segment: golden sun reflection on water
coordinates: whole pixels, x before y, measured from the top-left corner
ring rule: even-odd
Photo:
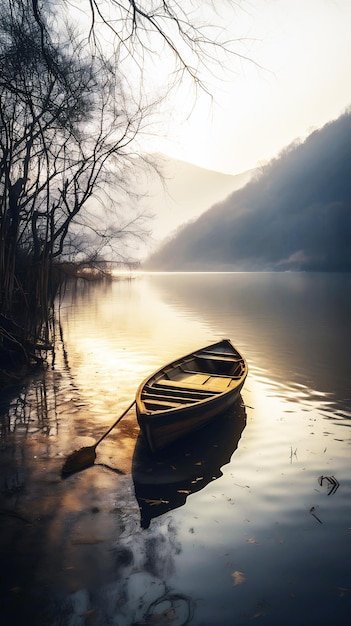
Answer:
[[[82,296],[75,299],[74,307],[68,306],[63,307],[61,315],[65,347],[69,355],[69,364],[78,387],[89,402],[90,408],[100,419],[122,407],[133,399],[137,388],[144,378],[164,363],[190,349],[189,344],[196,348],[212,337],[202,322],[189,318],[189,325],[186,335],[184,331],[184,315],[176,316],[171,306],[149,296],[147,284],[140,283],[137,290],[127,282],[112,284],[109,297],[92,299]]]

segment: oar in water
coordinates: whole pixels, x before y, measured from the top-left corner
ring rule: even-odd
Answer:
[[[68,456],[62,468],[62,476],[66,476],[73,473],[80,471],[94,464],[96,456],[96,448],[100,443],[122,419],[129,411],[135,403],[135,399],[112,425],[98,440],[94,445],[83,447],[75,451]]]

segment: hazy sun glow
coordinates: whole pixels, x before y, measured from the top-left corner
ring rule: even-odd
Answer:
[[[280,0],[273,2],[257,0],[253,3],[240,3],[235,12],[235,19],[227,3],[222,3],[218,18],[228,30],[228,36],[237,39],[242,38],[235,47],[238,53],[252,60],[241,60],[233,55],[226,66],[214,75],[204,75],[204,79],[213,96],[213,100],[200,92],[195,108],[187,85],[176,93],[173,102],[166,102],[169,118],[164,137],[149,139],[146,146],[152,150],[160,151],[207,168],[233,174],[252,168],[273,157],[282,149],[297,138],[304,138],[313,128],[317,128],[340,115],[351,103],[350,71],[351,47],[349,28],[351,21],[351,3],[347,0],[329,1]]]

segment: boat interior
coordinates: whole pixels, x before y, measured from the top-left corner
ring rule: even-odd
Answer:
[[[246,366],[240,355],[231,355],[227,353],[220,354],[218,351],[214,354],[202,351],[168,366],[157,373],[143,388],[142,399],[147,410],[166,410],[178,407],[183,404],[191,404],[212,398],[217,395],[236,388],[241,380]]]

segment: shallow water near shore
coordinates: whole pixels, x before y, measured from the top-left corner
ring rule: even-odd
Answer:
[[[271,626],[312,624],[346,626],[351,618],[351,303],[350,298],[351,276],[347,274],[194,274],[128,274],[111,283],[70,286],[61,304],[54,359],[43,374],[34,375],[15,393],[1,399],[0,482],[1,624],[65,625],[234,626],[256,622]],[[98,447],[95,466],[62,480],[60,471],[67,455],[81,446],[93,444],[132,401],[140,382],[160,365],[222,337],[229,337],[248,360],[249,374],[238,404],[215,424],[156,457],[149,454],[140,437],[134,408]]]

